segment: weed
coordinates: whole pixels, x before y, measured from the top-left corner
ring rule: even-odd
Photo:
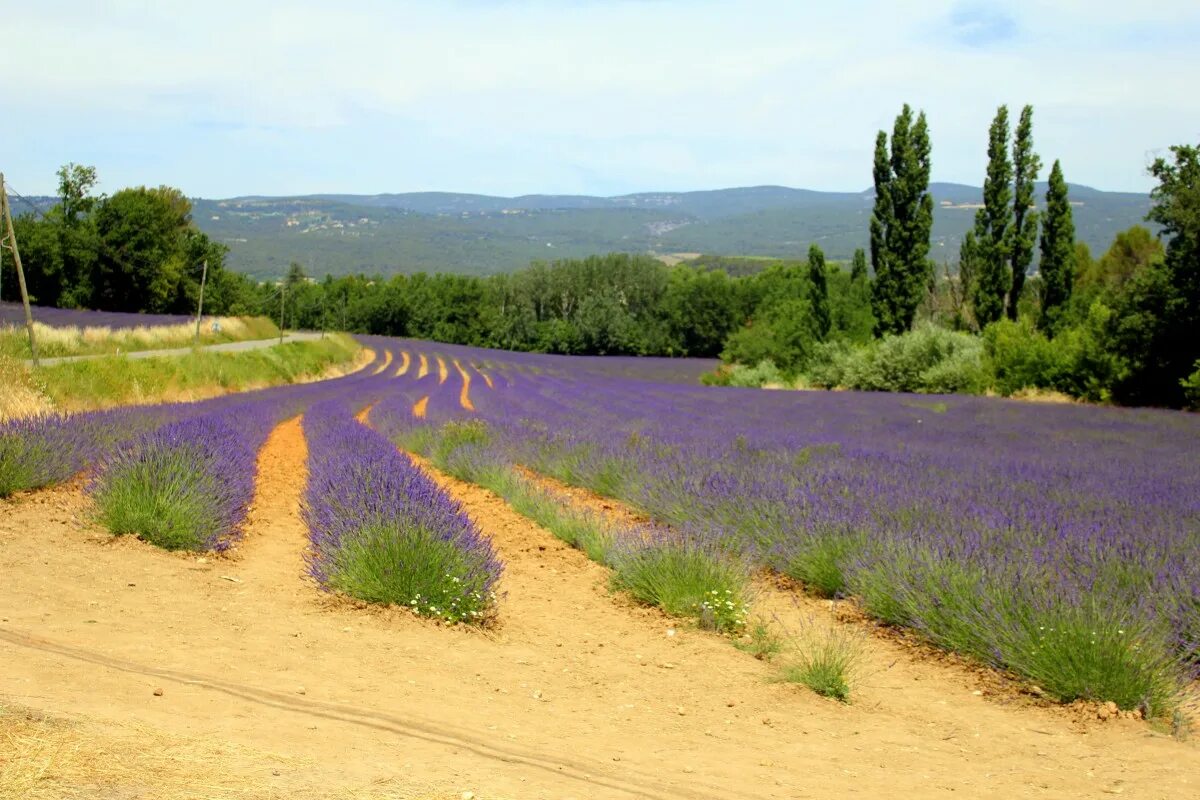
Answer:
[[[810,621],[805,628],[794,640],[795,656],[781,671],[780,679],[786,682],[802,684],[821,696],[828,697],[843,702],[849,702],[852,685],[859,676],[866,649],[863,635],[842,626],[831,628],[820,626],[814,621]]]
[[[743,636],[733,642],[735,647],[761,661],[771,661],[782,652],[784,645],[783,639],[774,632],[766,622],[758,619]]]

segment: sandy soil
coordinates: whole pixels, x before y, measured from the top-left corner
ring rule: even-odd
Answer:
[[[0,503],[0,701],[102,725],[137,725],[153,732],[274,755],[262,770],[247,769],[243,796],[266,796],[289,787],[326,788],[330,795],[365,786],[388,786],[389,797],[427,796],[430,789],[485,798],[1092,797],[1107,793],[1146,798],[1194,797],[1200,779],[1200,748],[1153,732],[1143,723],[1124,719],[1082,728],[1060,714],[988,696],[989,687],[955,665],[919,659],[902,646],[874,639],[854,703],[848,707],[771,680],[773,669],[711,634],[687,628],[609,594],[606,571],[515,513],[489,492],[438,476],[494,541],[506,564],[497,629],[446,628],[395,610],[370,609],[323,595],[304,575],[305,530],[298,514],[306,454],[300,425],[295,419],[273,433],[260,458],[259,490],[245,540],[228,559],[168,554],[133,540],[112,540],[86,520],[86,502],[78,484]],[[764,598],[765,608],[783,615],[809,613],[781,593]]]

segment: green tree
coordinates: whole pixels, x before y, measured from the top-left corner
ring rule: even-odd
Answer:
[[[832,324],[827,272],[824,253],[818,245],[811,244],[808,254],[808,276],[810,284],[810,303],[813,320],[813,329],[819,342],[828,339]]]
[[[1039,272],[1042,282],[1041,305],[1038,327],[1044,332],[1053,333],[1059,319],[1071,296],[1076,266],[1075,232],[1067,185],[1062,173],[1060,162],[1056,160],[1051,169],[1046,196],[1046,208],[1041,229]]]
[[[1032,128],[1032,106],[1027,105],[1023,108],[1017,127],[1013,148],[1014,188],[1012,239],[1010,246],[1011,270],[1012,279],[1007,306],[1008,317],[1013,320],[1017,319],[1018,307],[1037,237],[1038,227],[1038,213],[1033,209],[1035,185],[1041,165],[1040,157],[1033,151]]]
[[[961,329],[971,329],[974,325],[974,318],[972,312],[973,298],[978,280],[979,268],[979,247],[974,231],[969,230],[965,234],[960,246],[957,280],[948,278],[953,297],[955,327]]]
[[[978,269],[974,280],[973,297],[974,315],[981,329],[1005,315],[1006,299],[1012,284],[1008,259],[1012,238],[1010,233],[1012,216],[1011,208],[1013,168],[1008,156],[1009,127],[1007,106],[1000,106],[989,129],[988,166],[983,189],[984,206],[976,213],[974,231]]]
[[[869,281],[867,262],[865,253],[862,248],[857,248],[853,255],[850,277],[853,282],[861,281],[865,283]]]
[[[1125,372],[1114,388],[1115,399],[1127,403],[1181,407],[1188,402],[1186,386],[1200,356],[1200,241],[1200,146],[1181,145],[1171,147],[1172,159],[1157,158],[1148,170],[1160,183],[1152,192],[1154,205],[1147,219],[1161,225],[1161,235],[1167,239],[1166,257],[1135,274],[1117,300],[1110,329],[1114,348],[1124,362]]]
[[[875,276],[872,291],[872,300],[878,334],[899,333],[909,330],[927,288],[933,270],[928,258],[933,210],[932,196],[928,192],[931,164],[931,146],[925,114],[921,112],[914,123],[911,109],[906,103],[894,123],[889,158],[886,133],[879,131],[876,141],[874,175],[876,199],[870,225],[871,253]]]

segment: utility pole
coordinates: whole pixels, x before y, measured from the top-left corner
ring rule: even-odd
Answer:
[[[207,259],[203,261],[202,274],[202,279],[200,284],[198,304],[195,333],[195,346],[199,346],[201,325],[203,304],[204,293],[207,271]]]
[[[287,281],[285,277],[280,287],[280,311],[279,334],[279,344],[283,344],[285,317],[285,308]]]
[[[12,252],[22,298],[33,366],[38,367],[38,360],[32,316],[25,279],[21,262],[13,225],[4,176],[0,172],[0,211],[3,215],[5,222],[8,245]]]

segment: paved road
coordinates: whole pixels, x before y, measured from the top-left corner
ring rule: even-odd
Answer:
[[[280,343],[279,337],[267,339],[240,341],[201,346],[201,350],[217,352],[244,351],[270,347]],[[193,347],[133,351],[121,354],[128,359],[138,359],[184,355],[193,351]],[[44,358],[39,359],[40,366],[49,366],[106,357],[115,354],[94,354],[87,355]],[[318,332],[293,332],[283,337],[283,343],[320,339],[322,334]],[[26,361],[27,366],[33,362]]]

